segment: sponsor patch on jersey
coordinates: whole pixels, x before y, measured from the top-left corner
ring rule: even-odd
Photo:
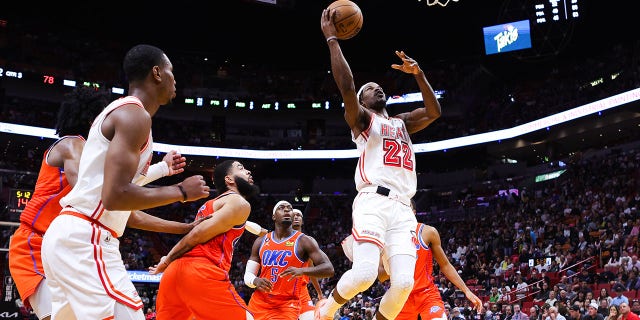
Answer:
[[[285,244],[285,246],[289,247],[294,246],[295,242],[291,241],[286,241]]]

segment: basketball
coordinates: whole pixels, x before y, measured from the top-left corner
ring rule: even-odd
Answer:
[[[335,9],[336,13],[334,17],[334,24],[337,32],[336,37],[341,40],[349,39],[358,34],[362,27],[363,23],[363,16],[359,7],[353,2],[349,0],[336,0],[328,6],[329,11]]]

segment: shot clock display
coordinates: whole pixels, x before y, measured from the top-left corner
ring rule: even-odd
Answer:
[[[21,189],[11,189],[10,192],[9,204],[11,213],[21,213],[24,209],[31,198],[33,194],[33,190]]]

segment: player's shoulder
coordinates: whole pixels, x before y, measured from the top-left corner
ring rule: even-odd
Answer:
[[[304,243],[308,243],[309,245],[318,246],[318,243],[316,239],[312,236],[305,233],[301,233],[299,237],[299,241],[304,244]]]
[[[421,225],[420,232],[424,235],[432,236],[433,235],[439,235],[439,234],[438,230],[434,227],[430,225],[426,224],[419,224]]]
[[[239,194],[234,192],[229,192],[231,193],[222,194],[209,201],[211,201],[212,205],[215,210],[218,210],[224,206],[228,206],[236,210],[250,211],[251,207],[250,203],[243,197]]]

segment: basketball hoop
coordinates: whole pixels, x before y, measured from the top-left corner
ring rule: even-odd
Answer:
[[[447,6],[448,5],[450,1],[458,2],[460,0],[426,0],[427,4],[428,5],[430,6],[439,5],[443,7]]]

